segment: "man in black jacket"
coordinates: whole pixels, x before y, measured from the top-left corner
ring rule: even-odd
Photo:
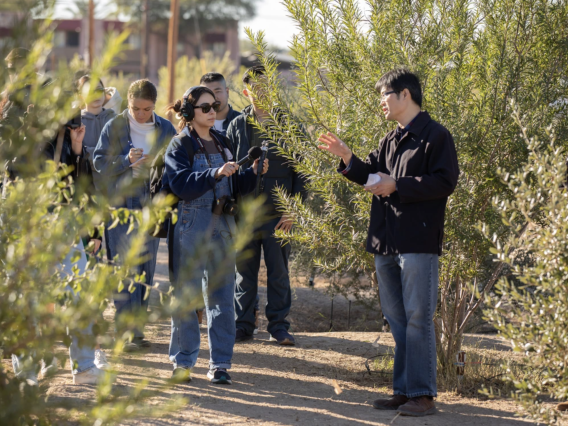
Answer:
[[[274,191],[277,186],[282,187],[291,195],[305,194],[305,183],[285,157],[279,156],[274,146],[275,142],[270,140],[268,155],[270,166],[269,170],[264,176],[263,192],[267,198],[268,220],[259,226],[258,232],[260,236],[254,240],[243,250],[252,255],[237,264],[236,308],[237,318],[236,342],[252,339],[255,326],[255,304],[258,292],[258,277],[262,248],[267,269],[267,304],[265,312],[268,323],[267,329],[271,336],[271,340],[281,345],[294,345],[295,341],[288,331],[290,324],[287,319],[291,306],[291,294],[288,264],[290,244],[283,245],[274,237],[274,231],[278,229],[288,232],[292,226],[292,220],[277,211]],[[243,92],[249,99],[252,105],[246,108],[241,116],[237,117],[229,126],[227,136],[236,148],[238,160],[247,157],[249,148],[261,145],[267,137],[252,124],[255,120],[261,123],[268,119],[269,114],[258,106],[254,92],[256,85],[252,77],[261,78],[265,73],[263,66],[255,66],[246,71],[243,78],[245,88]]]
[[[436,413],[433,397],[437,396],[436,379],[436,347],[433,317],[437,303],[438,273],[438,259],[442,251],[445,207],[449,196],[456,188],[459,172],[456,151],[452,137],[448,130],[430,118],[427,112],[421,111],[422,93],[418,77],[403,68],[386,73],[378,82],[375,88],[381,93],[381,103],[386,119],[396,121],[399,125],[379,142],[378,149],[370,153],[364,162],[355,156],[343,141],[331,133],[320,136],[321,148],[342,158],[338,171],[352,181],[364,186],[373,196],[367,246],[367,251],[374,254],[382,308],[389,323],[396,344],[393,383],[394,396],[374,401],[373,406],[378,409],[395,410],[404,415],[419,416]]]

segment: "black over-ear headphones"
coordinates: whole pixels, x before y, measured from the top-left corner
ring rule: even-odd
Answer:
[[[188,122],[193,120],[195,116],[195,112],[194,107],[188,100],[189,96],[191,95],[192,91],[203,86],[193,86],[186,91],[183,96],[183,100],[181,109],[181,113],[185,120]]]

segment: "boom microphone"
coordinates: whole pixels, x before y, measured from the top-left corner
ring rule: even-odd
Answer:
[[[249,160],[254,162],[254,161],[260,157],[262,153],[262,149],[260,147],[256,146],[251,148],[250,148],[248,152],[248,155],[237,162],[237,165],[240,166],[244,165],[245,163],[249,161]]]

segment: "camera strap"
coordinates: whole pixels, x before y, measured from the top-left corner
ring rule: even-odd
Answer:
[[[209,168],[213,168],[209,155],[202,140],[193,128],[189,134],[195,139],[196,139],[202,152],[203,152],[206,158]],[[210,134],[217,150],[222,157],[225,163],[227,163],[228,159],[224,149],[221,144],[211,132]],[[229,188],[231,195],[233,194],[232,177],[228,177],[229,184]],[[217,197],[215,189],[216,187],[216,181],[213,187],[213,194],[216,201],[217,202],[221,201]]]

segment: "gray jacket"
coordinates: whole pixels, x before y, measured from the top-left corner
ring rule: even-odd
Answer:
[[[103,111],[97,116],[84,110],[81,111],[81,118],[82,122],[86,127],[83,143],[83,155],[86,161],[88,160],[93,170],[93,173],[98,173],[94,170],[93,163],[94,158],[93,155],[94,150],[97,145],[102,130],[106,124],[117,115],[112,109],[103,109]]]

